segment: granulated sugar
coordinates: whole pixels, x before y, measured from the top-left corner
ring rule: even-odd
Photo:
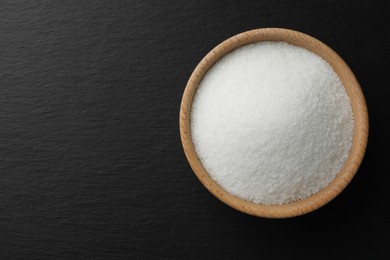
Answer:
[[[319,191],[335,178],[345,162],[351,149],[354,125],[351,104],[340,80],[329,64],[312,52],[283,42],[264,42],[244,46],[224,56],[209,70],[201,82],[194,98],[191,115],[191,135],[197,154],[205,168],[214,180],[226,191],[243,199],[262,204],[282,204],[305,198]]]

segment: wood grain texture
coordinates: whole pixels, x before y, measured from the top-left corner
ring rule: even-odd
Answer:
[[[352,179],[359,167],[364,155],[368,138],[368,114],[365,99],[360,86],[352,71],[339,55],[323,43],[316,39],[308,35],[296,31],[279,28],[265,28],[248,31],[234,36],[228,39],[217,46],[205,56],[195,69],[187,83],[182,99],[180,113],[180,131],[183,148],[191,167],[198,178],[207,189],[215,196],[223,202],[232,207],[245,213],[256,216],[272,218],[284,218],[298,216],[315,210],[329,202],[339,194],[348,184]],[[199,83],[210,67],[220,58],[231,51],[244,45],[261,41],[283,41],[293,45],[299,46],[317,54],[329,63],[333,68],[341,80],[351,101],[354,118],[355,122],[352,146],[349,156],[342,169],[335,179],[319,192],[307,198],[290,203],[281,205],[263,205],[250,202],[239,198],[228,193],[212,179],[203,166],[197,155],[192,142],[190,128],[191,120],[190,115],[191,111],[192,101],[197,89]]]

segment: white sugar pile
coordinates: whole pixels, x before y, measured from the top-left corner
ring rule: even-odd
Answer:
[[[196,152],[206,170],[217,183],[228,192],[243,199],[262,204],[282,204],[305,198],[319,191],[335,178],[345,162],[351,149],[354,123],[350,101],[340,80],[330,65],[317,55],[305,49],[282,42],[264,42],[244,46],[224,56],[209,70],[201,82],[193,102],[191,117],[191,133]]]

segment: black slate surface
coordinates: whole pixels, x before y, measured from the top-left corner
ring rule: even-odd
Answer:
[[[389,156],[388,142],[389,55],[390,9],[388,1],[271,1],[17,1],[0,2],[0,259],[315,259],[389,259],[388,249],[390,228],[388,207],[390,178],[387,163]],[[297,218],[278,220],[256,218],[238,212],[221,203],[203,188],[192,172],[183,154],[178,131],[179,103],[187,80],[196,65],[206,53],[223,40],[240,32],[261,27],[283,27],[302,31],[325,42],[341,55],[354,71],[364,90],[370,114],[370,135],[367,153],[359,172],[345,191],[328,205],[310,214]]]

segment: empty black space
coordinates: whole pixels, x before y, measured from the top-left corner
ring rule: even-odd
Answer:
[[[390,179],[388,138],[389,128],[389,61],[390,5],[388,1],[309,1],[305,0],[201,1],[188,0],[182,1],[31,1],[9,0],[0,2],[0,259],[389,259],[390,228],[389,195]],[[315,212],[296,218],[277,220],[257,218],[235,211],[214,198],[199,182],[188,165],[181,146],[178,121],[181,96],[190,74],[205,54],[222,41],[240,32],[261,27],[281,27],[293,29],[312,35],[327,44],[342,56],[356,74],[367,100],[370,118],[370,135],[366,156],[356,176],[344,192],[333,201]]]

